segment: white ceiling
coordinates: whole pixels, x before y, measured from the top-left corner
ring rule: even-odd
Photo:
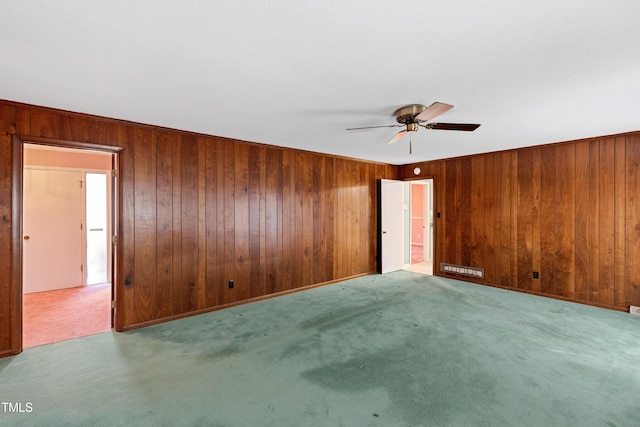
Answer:
[[[530,0],[449,0],[445,1],[287,0],[182,1],[170,0],[49,0],[15,0],[3,3],[0,19],[0,98],[196,132],[396,164],[400,164],[631,131],[640,129],[640,3],[636,0]],[[411,102],[429,105],[436,100],[456,106],[436,120],[443,122],[482,123],[474,133],[422,129],[412,135],[413,154],[409,156],[409,137],[394,145],[384,144],[399,128],[345,131],[349,127],[394,124],[393,110]]]

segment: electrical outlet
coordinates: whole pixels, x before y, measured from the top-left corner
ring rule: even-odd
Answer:
[[[640,316],[640,306],[630,306],[629,312],[634,315],[639,316]]]
[[[234,288],[234,280],[229,280],[228,286],[230,290],[231,289]]]
[[[533,278],[535,279],[539,279],[539,272],[535,271],[533,273]]]

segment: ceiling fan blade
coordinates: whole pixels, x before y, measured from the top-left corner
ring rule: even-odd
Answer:
[[[405,136],[408,132],[407,130],[404,130],[399,132],[388,141],[387,140],[387,144],[392,144],[397,142]]]
[[[353,130],[361,130],[365,129],[382,128],[399,127],[403,127],[403,125],[382,125],[380,126],[373,126],[363,127],[349,128],[345,129],[348,131]]]
[[[473,131],[478,128],[481,124],[473,124],[451,123],[430,123],[423,126],[428,129],[448,130],[465,131]]]
[[[427,121],[432,119],[440,115],[453,108],[453,105],[438,102],[434,102],[433,104],[428,107],[414,118],[417,120],[420,121]]]

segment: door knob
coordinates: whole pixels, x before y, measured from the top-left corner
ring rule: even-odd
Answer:
[[[29,235],[25,235],[24,238],[24,240],[29,240],[30,238],[30,236]]]

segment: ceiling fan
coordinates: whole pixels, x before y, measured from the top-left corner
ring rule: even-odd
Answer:
[[[397,109],[393,114],[399,124],[351,128],[347,128],[346,131],[377,128],[398,127],[405,127],[405,129],[400,131],[389,140],[386,144],[391,144],[397,142],[410,132],[416,132],[420,126],[429,129],[467,131],[473,131],[478,128],[481,124],[443,123],[432,122],[430,123],[424,123],[450,110],[454,106],[439,102],[435,102],[428,107],[420,104],[410,104]]]

